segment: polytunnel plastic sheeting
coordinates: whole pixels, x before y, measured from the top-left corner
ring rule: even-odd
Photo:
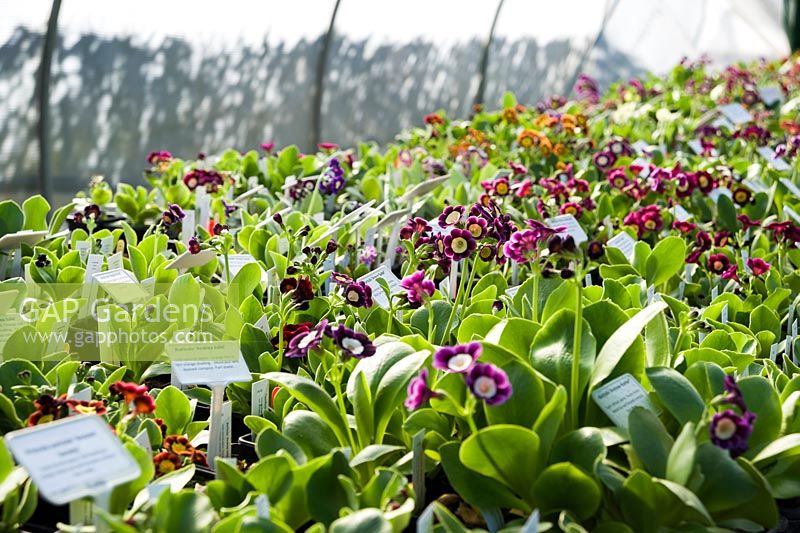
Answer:
[[[51,95],[53,175],[59,190],[75,189],[94,173],[102,173],[111,181],[139,181],[148,151],[165,148],[180,157],[194,158],[198,151],[213,153],[228,148],[243,150],[256,149],[267,139],[279,144],[309,145],[312,97],[321,42],[329,21],[334,1],[306,0],[287,2],[258,2],[239,0],[108,2],[104,0],[64,1],[59,22],[59,39],[54,59]]]
[[[38,174],[39,158],[39,147],[37,133],[38,118],[37,99],[35,91],[45,32],[50,11],[48,2],[32,2],[28,5],[12,0],[0,1],[0,189],[9,194],[13,188],[7,184],[12,178],[25,179],[33,181]]]
[[[568,95],[578,74],[585,72],[598,79],[602,86],[648,72],[663,74],[684,57],[695,59],[704,54],[717,66],[764,57],[775,58],[789,53],[788,43],[781,24],[782,8],[780,0],[755,0],[748,2],[733,0],[610,0],[598,1],[566,0],[556,3],[537,3],[535,18],[528,0],[505,0],[490,51],[485,101],[496,106],[505,90],[513,91],[522,102],[532,103],[552,94]]]
[[[342,0],[336,20],[335,35],[330,48],[324,84],[321,139],[351,145],[363,140],[389,141],[402,129],[422,122],[423,115],[438,109],[445,109],[450,116],[468,116],[479,82],[480,60],[498,3],[482,0],[408,0],[398,3],[376,2],[372,0]]]

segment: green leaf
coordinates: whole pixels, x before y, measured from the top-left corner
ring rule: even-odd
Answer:
[[[484,428],[473,434],[464,441],[459,452],[459,459],[467,468],[493,479],[505,485],[528,503],[534,502],[531,480],[536,479],[541,469],[539,454],[540,441],[538,435],[531,430],[514,425],[495,425]]]
[[[792,433],[794,434],[785,435],[770,443],[759,452],[753,459],[753,463],[756,464],[780,459],[800,455],[800,433]]]
[[[666,317],[664,313],[659,313],[655,318],[648,322],[645,331],[646,363],[646,367],[669,366],[672,350],[670,344],[668,325]]]
[[[50,205],[45,198],[40,195],[35,195],[25,200],[22,206],[24,214],[24,230],[40,231],[48,229],[46,217],[50,210]]]
[[[298,375],[278,372],[272,372],[264,375],[264,377],[284,387],[290,395],[317,413],[331,428],[342,446],[349,446],[349,441],[347,424],[336,405],[329,395],[312,380]]]
[[[352,513],[336,520],[330,525],[329,533],[359,533],[363,532],[388,533],[392,533],[393,529],[391,524],[378,509],[372,508],[367,508]]]
[[[466,467],[459,458],[461,443],[457,442],[450,442],[440,446],[441,462],[448,480],[457,493],[472,505],[478,508],[519,508],[527,511],[529,506],[512,493],[504,484],[493,478],[474,471]]]
[[[611,374],[627,350],[640,335],[645,326],[668,306],[662,301],[652,303],[640,311],[612,334],[610,338],[606,341],[597,357],[591,377],[590,388],[593,388]]]
[[[352,472],[343,453],[335,451],[324,464],[311,474],[306,487],[310,513],[313,519],[328,525],[339,517],[340,509],[350,506],[346,493],[343,488],[338,476],[351,477]]]
[[[666,474],[668,456],[674,441],[656,415],[647,409],[640,407],[636,407],[629,413],[629,431],[631,443],[638,457],[652,475],[663,478]]]
[[[748,376],[738,380],[737,384],[742,393],[747,408],[756,414],[756,419],[748,442],[749,448],[745,455],[747,457],[753,457],[763,448],[777,439],[780,434],[782,422],[782,412],[779,398],[777,392],[773,386],[766,378],[759,376]]]
[[[165,490],[158,499],[152,514],[154,531],[179,531],[183,533],[206,533],[210,530],[212,525],[218,519],[209,499],[204,493],[186,490],[173,493],[169,490]]]
[[[533,486],[534,497],[537,505],[544,515],[565,510],[569,511],[581,520],[585,520],[592,516],[599,508],[601,501],[601,490],[597,483],[582,471],[570,463],[563,462],[548,466],[536,479]]]
[[[530,350],[533,366],[546,377],[558,384],[569,388],[572,370],[573,348],[573,333],[575,322],[575,313],[570,310],[561,310],[549,318],[542,328],[536,335]],[[580,352],[580,394],[584,390],[589,381],[593,369],[596,350],[596,342],[585,319],[582,324],[582,330]]]
[[[458,329],[457,338],[458,343],[466,343],[475,340],[483,339],[501,319],[495,315],[477,314],[468,314],[461,322]],[[427,319],[427,313],[425,318]]]
[[[541,379],[529,366],[517,361],[511,361],[501,367],[507,374],[512,386],[513,393],[509,399],[501,405],[491,406],[485,406],[486,417],[489,424],[515,424],[527,427],[532,427],[545,402],[544,387]]]
[[[680,485],[687,485],[694,468],[697,444],[694,432],[696,426],[692,423],[686,423],[671,449],[667,460],[666,473],[666,478]]]
[[[238,309],[242,303],[260,284],[262,270],[258,263],[248,263],[242,267],[240,271],[234,276],[228,288],[227,300],[228,304]]]
[[[274,454],[280,450],[284,450],[289,453],[297,464],[301,465],[307,463],[307,458],[301,447],[293,440],[284,436],[274,428],[268,427],[261,430],[256,438],[256,445],[255,443],[256,452],[259,458],[265,458]]]
[[[7,200],[0,202],[0,237],[7,234],[15,233],[23,229],[24,221],[24,213],[17,203],[11,200]]]
[[[551,445],[555,439],[557,435],[565,414],[568,395],[564,386],[559,385],[550,399],[538,415],[533,427],[540,440],[540,452],[542,464],[544,464],[549,454]]]
[[[431,354],[428,350],[422,350],[409,355],[398,361],[387,370],[380,379],[374,398],[374,405],[375,435],[376,443],[381,443],[389,421],[406,397],[406,390],[408,383],[426,362]]]
[[[274,504],[280,500],[288,491],[291,487],[293,478],[292,465],[289,459],[284,456],[278,455],[272,455],[261,459],[256,464],[252,465],[245,475],[246,480],[259,492],[268,496],[270,502]]]
[[[675,236],[669,236],[659,241],[646,260],[646,278],[648,285],[661,285],[680,272],[684,266],[686,251],[686,245],[682,238]]]
[[[523,361],[529,361],[530,348],[536,334],[539,330],[540,326],[532,321],[520,318],[510,318],[499,321],[484,338],[484,343],[488,342],[502,347],[518,356]]]
[[[679,423],[684,424],[691,422],[698,423],[705,409],[705,403],[689,380],[673,369],[665,367],[648,368],[646,372],[648,379],[658,395],[661,401]]]
[[[282,431],[284,436],[298,443],[308,457],[316,457],[325,455],[338,446],[336,435],[319,415],[311,411],[299,410],[293,410],[284,419]]]
[[[553,290],[547,298],[544,308],[541,313],[541,320],[544,324],[549,317],[553,316],[557,312],[562,309],[575,309],[577,296],[577,292],[574,284],[570,283],[562,283]]]
[[[164,420],[167,427],[167,435],[180,435],[184,434],[185,429],[191,420],[192,412],[190,401],[179,389],[173,386],[168,386],[159,393],[155,401],[156,405],[155,416]]]

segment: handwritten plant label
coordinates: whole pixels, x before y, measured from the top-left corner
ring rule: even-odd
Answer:
[[[757,148],[757,152],[776,170],[781,171],[786,171],[791,170],[791,166],[783,159],[777,156],[772,148],[767,146],[762,146]]]
[[[91,241],[87,240],[82,240],[75,243],[75,249],[78,250],[80,258],[82,263],[85,263],[91,250]]]
[[[740,103],[733,103],[721,106],[720,105],[719,110],[723,116],[732,122],[736,126],[750,122],[753,120],[752,116]]]
[[[563,227],[567,228],[560,234],[572,236],[577,246],[588,240],[588,237],[578,222],[573,215],[566,214],[554,217],[547,220],[544,222],[551,228]]]
[[[95,415],[79,415],[58,421],[12,432],[5,436],[7,446],[19,464],[27,470],[42,496],[52,504],[62,505],[74,500],[110,491],[114,486],[136,479],[140,474],[140,467],[102,417]]]
[[[123,256],[122,252],[118,252],[107,258],[108,269],[111,270],[124,269]]]
[[[269,406],[269,382],[266,378],[256,381],[251,384],[251,415],[263,417],[265,412]]]
[[[0,237],[0,249],[5,250],[19,248],[23,243],[31,247],[46,237],[48,233],[47,231],[39,231],[26,230],[8,234]]]
[[[148,293],[140,285],[132,273],[123,269],[116,269],[93,274],[93,280],[97,282],[103,289],[119,303],[130,303],[142,300],[148,298]]]
[[[635,249],[636,242],[637,241],[626,232],[621,232],[607,242],[607,246],[619,249],[629,262],[632,261]]]
[[[635,407],[640,406],[656,412],[648,397],[647,392],[631,374],[627,373],[592,391],[592,399],[616,426],[624,429],[628,429],[628,416]]]
[[[389,309],[389,302],[383,289],[377,280],[382,279],[387,283],[391,293],[398,292],[401,288],[400,281],[389,268],[385,263],[374,270],[360,277],[357,281],[364,281],[372,290],[372,296],[375,303],[385,309]]]
[[[166,343],[165,352],[169,359],[176,376],[182,385],[217,384],[225,384],[233,382],[250,382],[252,378],[246,363],[240,352],[237,341],[216,341],[212,342],[176,342]]]
[[[107,256],[112,253],[114,244],[114,239],[113,235],[110,235],[99,239],[99,248],[101,255]]]
[[[171,269],[184,270],[190,268],[203,266],[216,258],[216,251],[212,249],[205,249],[196,254],[191,254],[188,250],[177,257],[164,268]]]

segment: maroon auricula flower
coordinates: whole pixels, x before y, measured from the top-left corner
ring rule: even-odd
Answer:
[[[750,269],[754,276],[760,276],[766,273],[771,269],[771,265],[762,259],[760,258],[749,258],[747,261],[747,265]]]
[[[456,228],[451,231],[451,233],[444,237],[445,255],[455,261],[459,261],[468,258],[476,248],[477,244],[473,236],[469,231]]]

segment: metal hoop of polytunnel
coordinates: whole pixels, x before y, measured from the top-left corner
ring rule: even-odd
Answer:
[[[16,2],[0,1],[0,64],[0,181],[5,196],[24,197],[37,191],[53,197],[81,188],[92,174],[103,174],[111,183],[139,181],[145,155],[152,149],[168,149],[185,158],[232,148],[248,150],[267,140],[311,150],[319,141],[333,141],[348,147],[363,141],[389,142],[400,130],[419,122],[425,113],[442,108],[452,117],[469,116],[474,103],[497,104],[505,91],[513,91],[521,102],[532,103],[549,94],[567,94],[579,73],[588,72],[605,85],[617,79],[663,71],[683,56],[696,57],[704,53],[717,64],[788,54],[789,44],[782,27],[784,8],[781,0],[678,0],[667,3],[651,0],[564,1],[552,4],[525,0],[409,0],[400,4],[362,0],[300,0],[289,2],[251,0],[143,2],[130,3],[81,0]]]

